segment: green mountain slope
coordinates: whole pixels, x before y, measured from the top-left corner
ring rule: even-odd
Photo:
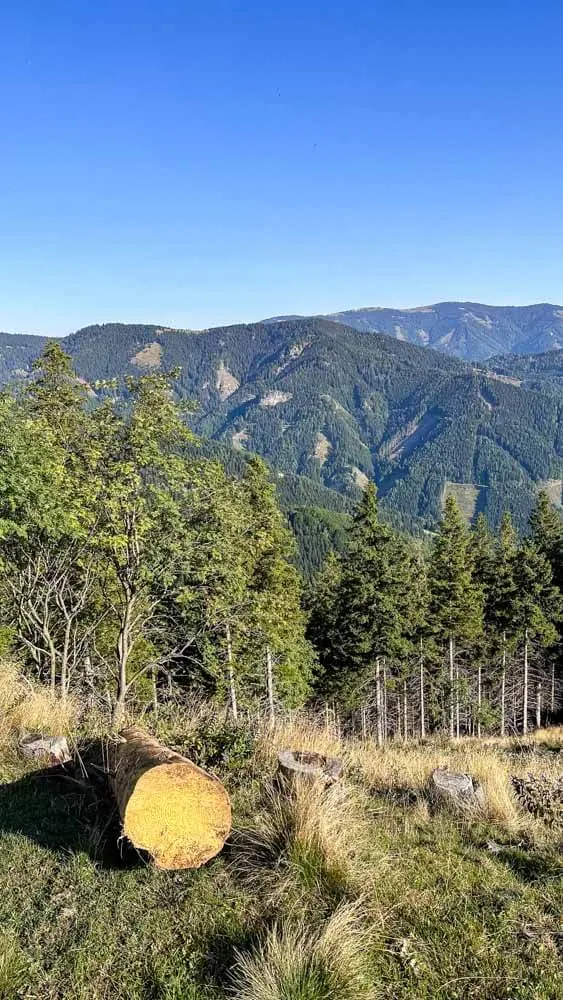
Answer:
[[[541,354],[519,355],[502,355],[488,359],[486,367],[491,372],[503,378],[512,379],[515,384],[538,391],[560,392],[563,387],[563,351],[557,350],[552,350]]]
[[[48,338],[29,335],[16,335],[0,332],[0,385],[19,377],[25,377],[29,371],[32,362],[41,351]]]
[[[405,341],[432,348],[469,360],[482,360],[501,353],[534,353],[563,347],[563,308],[557,305],[545,304],[517,307],[491,306],[478,303],[447,302],[411,309],[368,308],[342,311],[326,317],[365,332],[381,332]]]
[[[483,509],[496,523],[504,506],[510,508],[519,524],[524,524],[539,482],[560,480],[562,463],[561,396],[525,390],[485,374],[454,358],[375,333],[366,334],[319,317],[227,327],[198,332],[175,331],[155,326],[109,325],[85,328],[64,340],[80,375],[89,382],[117,375],[180,366],[179,395],[197,400],[199,409],[192,419],[197,432],[232,449],[257,451],[288,479],[289,493],[294,476],[306,477],[305,482],[355,497],[369,477],[377,480],[384,504],[400,525],[432,528],[439,516],[444,493],[466,483],[468,515]],[[302,506],[325,507],[324,502],[312,498]],[[301,505],[288,503],[287,510]]]

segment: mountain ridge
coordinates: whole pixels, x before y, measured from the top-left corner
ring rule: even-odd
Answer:
[[[190,420],[198,434],[238,451],[256,451],[282,476],[300,477],[354,499],[369,478],[377,482],[383,503],[405,526],[433,529],[440,514],[444,495],[458,488],[470,516],[483,509],[495,524],[506,506],[511,509],[518,524],[524,525],[540,482],[560,483],[563,472],[562,394],[533,391],[512,384],[519,379],[490,372],[458,358],[379,333],[366,333],[322,317],[217,327],[206,331],[180,331],[153,324],[104,324],[85,328],[62,340],[81,378],[90,383],[122,375],[181,368],[176,390],[179,397],[195,400],[199,408]],[[12,346],[0,344],[0,361],[8,367]],[[29,374],[28,370],[14,376],[22,380]],[[28,343],[17,346],[30,351]]]
[[[543,352],[563,348],[563,306],[547,303],[537,303],[524,306],[493,306],[474,302],[450,301],[403,309],[375,306],[345,310],[326,314],[322,316],[365,333],[383,333],[395,338],[438,350],[467,360],[482,361],[492,356],[509,353],[523,354]],[[264,322],[279,322],[287,317],[278,317]]]

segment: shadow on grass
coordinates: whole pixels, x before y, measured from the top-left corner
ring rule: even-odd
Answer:
[[[83,767],[79,768],[73,764],[45,768],[32,772],[17,780],[0,786],[0,833],[19,834],[56,853],[86,853],[105,868],[131,868],[143,864],[141,857],[120,838],[120,824],[117,809],[102,769],[102,745],[95,742],[79,749]]]
[[[538,883],[563,879],[563,860],[554,853],[542,851],[528,851],[517,848],[505,848],[498,855],[498,859],[510,868],[513,873],[524,883]]]

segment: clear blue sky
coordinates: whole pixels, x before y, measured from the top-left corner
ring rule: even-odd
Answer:
[[[563,300],[563,5],[559,2],[350,0],[343,2],[219,0],[3,0],[0,17],[0,330],[60,334],[95,321],[145,321],[196,328],[290,312],[309,313],[369,305],[415,305],[449,298],[506,303]]]

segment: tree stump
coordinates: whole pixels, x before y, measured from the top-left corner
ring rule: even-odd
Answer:
[[[304,779],[312,782],[319,781],[328,786],[333,784],[339,780],[343,772],[343,764],[340,759],[327,757],[314,752],[291,750],[283,750],[278,755],[278,774],[285,780],[290,782],[296,779]]]
[[[54,766],[61,764],[70,762],[71,757],[67,740],[65,736],[51,737],[36,737],[31,736],[23,738],[20,742],[19,747],[23,756],[32,759],[42,759]]]
[[[150,853],[156,867],[168,870],[198,868],[217,854],[222,848],[231,828],[231,809],[228,795],[221,781],[179,754],[162,745],[148,734],[135,729],[129,729],[120,734],[120,741],[114,747],[110,779],[121,817],[123,833],[136,848]]]
[[[485,796],[481,785],[468,774],[452,772],[442,768],[437,768],[432,773],[429,784],[429,793],[431,801],[436,805],[445,805],[463,810],[482,809],[485,804]]]

